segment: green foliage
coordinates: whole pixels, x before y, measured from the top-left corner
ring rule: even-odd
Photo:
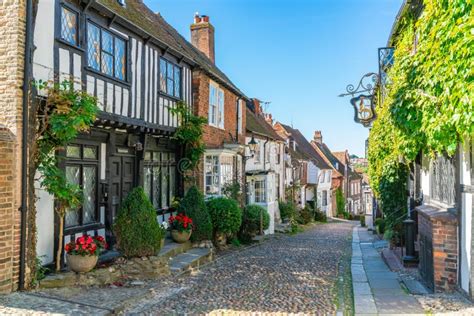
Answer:
[[[360,220],[360,224],[363,228],[364,227],[366,226],[365,217],[364,215],[360,215],[359,220]]]
[[[392,41],[395,48],[394,63],[387,74],[390,80],[383,103],[377,105],[377,119],[374,123],[369,136],[369,175],[371,186],[375,194],[381,201],[381,208],[387,220],[387,226],[397,232],[401,226],[399,218],[403,217],[406,207],[406,195],[407,165],[413,161],[420,152],[433,156],[437,154],[454,155],[458,144],[468,140],[474,129],[474,38],[471,33],[474,28],[473,3],[467,0],[425,1],[423,12],[417,22],[412,16],[409,9],[403,17]]]
[[[261,221],[263,230],[269,229],[270,217],[267,210],[263,207],[258,205],[248,205],[243,209],[242,216],[242,223],[241,228],[239,234],[243,240],[249,240],[257,234],[260,230]]]
[[[381,234],[383,234],[385,231],[385,220],[381,218],[377,218],[375,221],[375,225],[378,233]]]
[[[161,241],[163,237],[163,231],[157,221],[156,216],[156,212],[152,204],[141,187],[137,187],[131,191],[122,203],[114,225],[114,231],[117,238],[117,243],[119,248],[126,257],[133,257],[152,256],[159,252],[161,245]]]
[[[242,201],[242,192],[240,183],[237,181],[234,181],[227,183],[224,185],[222,190],[224,195],[229,198],[236,200],[238,202]]]
[[[184,156],[187,160],[188,165],[182,165],[183,171],[188,170],[193,170],[197,165],[205,150],[205,146],[202,139],[204,126],[207,122],[206,118],[194,115],[190,107],[183,102],[178,102],[175,108],[170,109],[173,114],[177,115],[181,124],[176,130],[173,137],[182,145],[184,146]]]
[[[298,213],[297,220],[299,224],[305,225],[311,222],[314,217],[314,214],[311,208],[307,205],[303,208],[301,209],[296,213]]]
[[[60,84],[41,81],[35,83],[36,88],[46,95],[46,100],[38,102],[38,109],[37,118],[38,124],[36,137],[37,151],[35,154],[34,160],[41,174],[40,182],[42,187],[49,193],[53,195],[57,202],[56,210],[60,216],[63,216],[66,209],[79,206],[81,202],[81,191],[79,187],[68,182],[63,171],[58,166],[58,160],[56,154],[56,150],[60,149],[76,138],[80,132],[84,132],[89,130],[91,125],[95,120],[96,114],[98,110],[97,104],[97,100],[83,91],[74,90],[72,85],[69,81],[64,81]]]
[[[51,270],[42,265],[41,259],[40,257],[36,257],[35,260],[35,276],[32,281],[32,285],[35,286],[42,280],[43,280],[50,271]]]
[[[238,247],[242,246],[241,241],[237,238],[232,238],[231,243],[233,246]]]
[[[344,215],[345,219],[346,217],[345,213],[346,214],[347,213],[345,209],[345,199],[341,188],[338,188],[336,191],[336,199],[337,215]]]
[[[319,209],[316,209],[314,213],[314,220],[318,222],[323,222],[323,223],[327,222],[327,218],[326,214]]]
[[[242,222],[242,211],[235,200],[223,197],[219,197],[210,200],[207,202],[207,206],[211,219],[213,225],[214,233],[222,233],[226,234],[231,235],[239,231],[240,226]]]
[[[296,205],[291,201],[286,202],[282,201],[279,201],[279,205],[280,215],[282,220],[289,220],[293,219],[296,215],[297,210],[296,209]]]
[[[184,213],[193,220],[193,224],[194,228],[191,236],[191,240],[194,241],[210,240],[212,237],[212,226],[211,219],[204,200],[204,196],[196,186],[190,187],[185,196],[181,201],[178,208],[178,212]]]

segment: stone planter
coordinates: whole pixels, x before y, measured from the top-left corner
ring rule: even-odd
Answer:
[[[191,234],[191,230],[187,231],[183,231],[181,232],[177,230],[172,230],[171,233],[172,238],[175,242],[179,243],[183,243],[187,242],[190,238]]]
[[[98,260],[98,256],[89,256],[73,255],[67,254],[67,263],[70,269],[71,270],[78,273],[85,273],[91,271],[96,265]]]

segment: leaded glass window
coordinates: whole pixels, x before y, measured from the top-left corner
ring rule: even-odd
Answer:
[[[78,17],[77,13],[64,7],[61,7],[61,39],[73,45],[78,46]]]
[[[255,203],[262,203],[266,202],[266,184],[265,180],[258,180],[254,182],[255,199]]]
[[[93,69],[101,72],[109,76],[122,80],[126,80],[126,70],[127,66],[126,57],[126,42],[117,36],[107,31],[102,29],[94,24],[89,22],[87,25],[87,48],[88,66]]]
[[[168,95],[173,96],[177,98],[181,98],[181,68],[178,66],[166,60],[167,59],[160,58],[160,90]]]
[[[70,228],[92,224],[98,222],[98,181],[99,159],[99,147],[91,145],[72,144],[67,146],[66,145],[65,172],[68,183],[77,185],[81,188],[82,196],[82,204],[76,208],[71,208],[66,211],[65,220],[65,228]]]
[[[443,155],[440,155],[431,161],[430,172],[431,199],[444,204],[448,206],[454,206],[456,198],[456,192],[455,188],[456,174],[454,160]]]
[[[147,151],[145,154],[144,181],[144,189],[147,195],[150,199],[155,209],[166,209],[171,206],[171,202],[174,198],[176,193],[175,181],[176,177],[176,162],[174,153],[159,152],[153,151]]]

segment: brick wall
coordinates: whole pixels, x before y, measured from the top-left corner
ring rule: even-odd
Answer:
[[[428,280],[432,277],[435,292],[451,291],[455,289],[457,283],[458,259],[458,255],[457,220],[456,216],[444,210],[425,205],[417,208],[418,212],[418,227],[420,238],[420,271],[424,274],[424,278]],[[428,275],[422,272],[430,265],[432,265],[433,271],[433,275]],[[428,242],[432,242],[432,251],[430,255],[426,250]],[[428,267],[427,271],[431,271],[431,267]]]
[[[17,251],[19,244],[19,212],[15,209],[14,182],[15,177],[13,168],[15,160],[15,146],[14,137],[6,127],[0,127],[0,293],[5,293],[10,292],[18,281],[19,259],[19,252]]]
[[[9,289],[16,289],[19,270],[19,214],[18,210],[21,202],[21,133],[22,93],[24,62],[26,17],[26,0],[2,0],[0,4],[0,121],[4,126],[2,130],[3,138],[1,142],[0,174],[2,184],[0,186],[0,200],[5,201],[0,203],[0,210],[1,214],[0,221],[0,291],[5,291]],[[8,157],[12,154],[16,159]]]
[[[204,128],[203,140],[207,149],[217,149],[224,148],[224,144],[231,144],[236,142],[237,120],[237,104],[238,96],[221,85],[220,86],[224,91],[224,129],[214,127],[206,124]],[[193,71],[193,101],[195,114],[208,119],[209,105],[209,89],[210,79],[203,71]],[[244,145],[245,143],[246,105],[244,101],[242,104],[242,133],[237,135],[238,143]],[[203,185],[204,181],[203,161],[202,158],[195,173],[196,179],[196,184],[204,191]]]

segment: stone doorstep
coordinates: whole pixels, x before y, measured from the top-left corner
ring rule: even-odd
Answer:
[[[178,274],[184,272],[190,272],[209,262],[213,261],[213,253],[212,249],[204,248],[194,248],[186,252],[178,255],[170,260],[169,264],[170,270],[173,274]]]

